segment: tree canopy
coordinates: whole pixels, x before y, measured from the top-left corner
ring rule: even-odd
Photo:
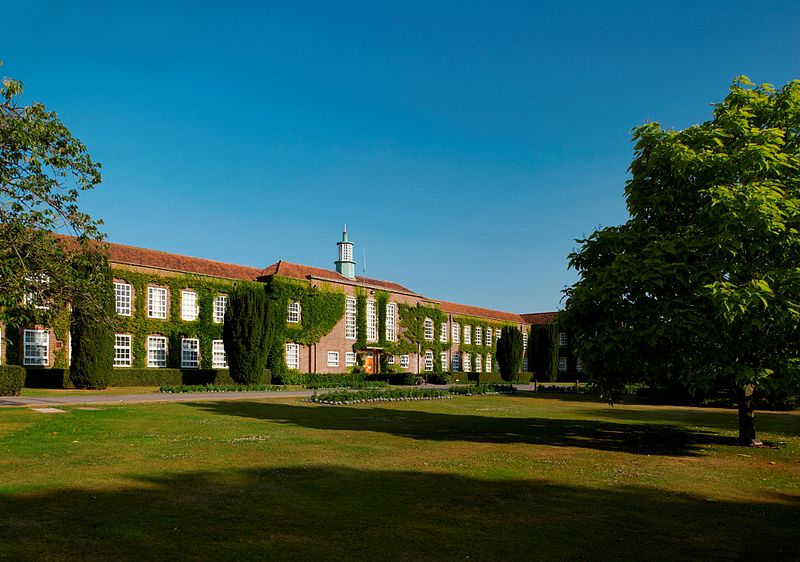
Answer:
[[[729,388],[737,392],[740,415],[740,439],[744,444],[755,440],[752,404],[754,390],[798,385],[797,359],[800,355],[800,96],[800,80],[777,89],[767,84],[756,86],[745,77],[735,79],[725,100],[715,105],[712,120],[679,131],[665,130],[656,122],[634,128],[635,151],[625,192],[630,218],[624,225],[600,229],[579,242],[580,248],[569,256],[570,264],[579,273],[579,280],[565,291],[567,301],[562,320],[575,334],[575,348],[587,372],[608,398],[614,400],[627,382],[672,379],[691,389]]]
[[[100,164],[93,161],[83,144],[74,137],[54,112],[47,111],[43,104],[36,102],[26,106],[21,104],[23,86],[19,81],[4,77],[0,91],[0,320],[13,325],[37,321],[46,322],[51,314],[66,303],[81,299],[86,313],[103,316],[103,300],[91,298],[93,288],[86,283],[85,266],[98,263],[95,255],[103,249],[95,242],[103,238],[98,228],[101,223],[80,210],[78,204],[80,192],[94,188],[101,181]],[[66,244],[53,233],[76,235],[76,243]]]

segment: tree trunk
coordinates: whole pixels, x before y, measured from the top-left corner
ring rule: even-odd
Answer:
[[[738,386],[737,391],[739,422],[739,444],[747,446],[754,444],[756,440],[753,404],[754,385],[750,384]]]

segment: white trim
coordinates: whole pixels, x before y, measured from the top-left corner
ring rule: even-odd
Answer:
[[[181,368],[199,368],[200,364],[199,338],[182,338],[181,343]]]
[[[228,367],[227,358],[224,346],[224,340],[220,339],[212,340],[212,368],[219,369],[227,369]]]
[[[213,322],[218,324],[223,323],[227,305],[227,295],[219,295],[215,297],[213,307]]]
[[[355,352],[349,351],[345,353],[345,366],[348,367],[352,367],[356,365],[357,364],[356,360],[356,356]]]
[[[150,335],[147,340],[147,368],[165,368],[167,365],[167,338],[163,336]]]
[[[353,340],[357,338],[357,306],[355,298],[347,297],[346,299],[345,324],[345,338]]]
[[[132,348],[131,344],[132,340],[131,335],[127,334],[115,334],[114,355],[113,367],[131,367],[132,363]]]
[[[23,333],[23,345],[24,349],[23,356],[23,365],[38,366],[47,366],[49,358],[49,332],[46,330],[30,330],[26,329]]]
[[[193,321],[198,319],[199,315],[198,295],[195,291],[188,289],[181,291],[181,319],[185,321]]]
[[[327,351],[327,367],[339,367],[339,351]]]
[[[426,372],[432,372],[434,369],[434,355],[432,350],[426,350],[424,357],[424,367]]]
[[[459,323],[453,322],[451,326],[452,326],[451,333],[451,339],[452,343],[456,344],[460,344],[460,330],[461,328]]]
[[[288,303],[287,319],[287,323],[300,323],[301,319],[301,306],[299,301],[292,301]]]
[[[115,303],[115,310],[118,315],[131,317],[132,313],[132,286],[127,283],[114,281]]]
[[[387,341],[396,341],[396,312],[397,308],[396,304],[392,302],[388,302],[386,305],[386,332],[385,336]]]
[[[148,305],[147,317],[150,318],[163,319],[167,319],[167,289],[163,287],[148,286],[148,297],[147,301]]]
[[[447,343],[448,339],[448,324],[447,322],[443,322],[442,324],[441,322],[440,337],[440,342],[445,343]]]
[[[366,326],[367,334],[366,341],[370,342],[374,342],[378,340],[377,318],[376,309],[376,302],[373,300],[367,300],[366,305]]]
[[[295,343],[285,343],[285,353],[287,368],[297,370],[299,369],[299,363],[300,357],[299,348],[299,344]]]

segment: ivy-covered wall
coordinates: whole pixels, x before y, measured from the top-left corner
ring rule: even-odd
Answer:
[[[452,322],[460,324],[461,342],[458,346],[461,353],[461,370],[465,372],[473,372],[475,364],[475,356],[479,354],[484,356],[490,352],[492,355],[492,368],[496,362],[496,347],[497,341],[496,334],[496,330],[506,326],[517,326],[509,322],[499,322],[471,316],[453,316]],[[465,326],[471,326],[471,344],[465,344],[463,335]],[[485,345],[486,330],[492,328],[491,346]],[[465,364],[463,353],[470,353],[469,364]],[[481,337],[479,342],[476,337],[476,328],[481,327]],[[486,370],[485,364],[482,370]]]
[[[131,284],[134,292],[132,317],[116,315],[116,333],[132,334],[132,368],[143,368],[147,366],[147,336],[152,335],[161,335],[167,337],[167,367],[181,368],[181,338],[198,338],[200,347],[200,368],[207,369],[212,368],[212,340],[222,339],[222,323],[213,322],[213,301],[216,296],[228,294],[235,284],[249,282],[218,279],[192,275],[164,276],[112,267],[112,273],[115,279]],[[168,288],[168,311],[166,320],[147,317],[147,289],[148,285]],[[199,312],[198,320],[186,321],[181,318],[181,291],[185,289],[190,289],[197,293]]]

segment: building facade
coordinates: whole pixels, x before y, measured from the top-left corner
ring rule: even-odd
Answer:
[[[522,331],[525,345],[532,326],[555,323],[556,313],[516,314],[428,298],[399,284],[355,275],[354,249],[345,227],[333,271],[281,261],[262,269],[224,263],[117,244],[108,243],[109,260],[113,275],[116,316],[115,368],[227,368],[222,332],[228,294],[237,283],[265,284],[270,295],[286,313],[285,324],[278,327],[269,367],[275,372],[288,369],[308,373],[342,373],[357,369],[367,372],[459,372],[480,373],[497,371],[496,345],[502,326],[514,326]],[[43,368],[68,368],[70,361],[69,311],[62,311],[51,326],[33,325],[8,334],[0,327],[0,360],[4,363]],[[558,370],[565,373],[575,369],[567,352],[567,335],[563,332],[564,358],[559,357]]]

